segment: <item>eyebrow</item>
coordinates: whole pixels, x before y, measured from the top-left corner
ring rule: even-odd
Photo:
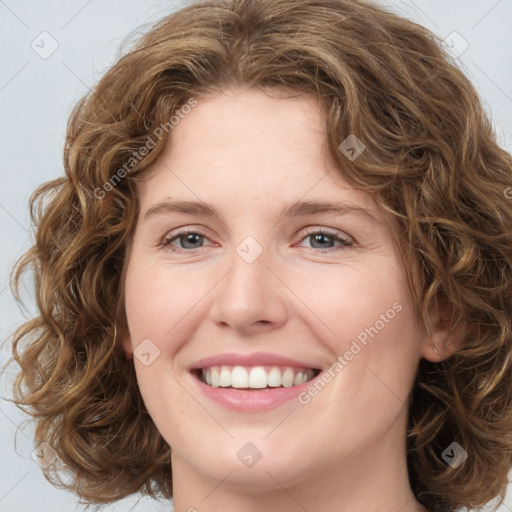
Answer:
[[[352,203],[341,201],[333,202],[311,201],[299,201],[285,208],[280,218],[287,217],[297,217],[323,213],[329,213],[341,215],[349,213],[356,213],[364,215],[370,218],[373,222],[382,223],[369,210],[358,205]],[[165,200],[154,205],[147,210],[144,215],[144,220],[157,215],[173,212],[199,216],[212,216],[219,217],[217,210],[211,205],[205,202],[187,201]]]

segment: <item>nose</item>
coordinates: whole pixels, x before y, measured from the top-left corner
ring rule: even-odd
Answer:
[[[276,273],[268,265],[267,254],[265,250],[252,262],[234,251],[231,268],[214,289],[213,302],[210,312],[210,316],[213,322],[224,327],[229,326],[239,334],[248,335],[262,333],[281,327],[286,321],[290,310],[287,301],[286,287]]]

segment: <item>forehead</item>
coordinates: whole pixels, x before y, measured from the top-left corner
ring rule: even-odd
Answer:
[[[326,152],[327,146],[325,119],[315,98],[276,90],[269,93],[253,88],[249,89],[232,89],[198,98],[196,107],[183,117],[170,133],[166,153],[171,150],[173,161],[188,160],[192,159],[198,163],[223,166],[229,163],[243,163],[257,165],[270,164],[273,159],[279,158],[280,162],[290,161],[296,164],[299,157],[317,163],[320,152]]]
[[[217,215],[222,209],[226,217],[249,215],[263,217],[268,216],[270,221],[298,203],[343,203],[342,207],[368,211],[379,223],[385,220],[386,215],[368,192],[355,189],[344,178],[340,164],[328,149],[325,116],[315,98],[283,91],[268,93],[255,89],[233,89],[197,98],[197,106],[184,116],[170,133],[165,150],[147,172],[139,189],[142,215],[164,203],[182,201],[209,204],[211,215]],[[322,209],[318,204],[309,211]]]

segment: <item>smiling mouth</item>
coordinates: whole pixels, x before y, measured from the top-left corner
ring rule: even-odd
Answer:
[[[242,366],[217,365],[206,368],[192,370],[192,372],[202,383],[215,388],[216,387],[249,391],[260,390],[268,390],[278,388],[286,388],[299,385],[309,381],[316,377],[322,371],[318,369],[303,368],[284,366],[254,366],[250,367]]]

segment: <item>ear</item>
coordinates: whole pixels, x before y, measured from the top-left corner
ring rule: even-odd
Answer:
[[[461,323],[454,326],[447,317],[441,318],[439,312],[436,312],[435,315],[431,316],[434,329],[430,336],[426,332],[424,339],[421,352],[422,357],[432,362],[438,362],[446,359],[461,348],[466,331],[465,324]],[[434,346],[437,350],[437,353],[434,349]]]

